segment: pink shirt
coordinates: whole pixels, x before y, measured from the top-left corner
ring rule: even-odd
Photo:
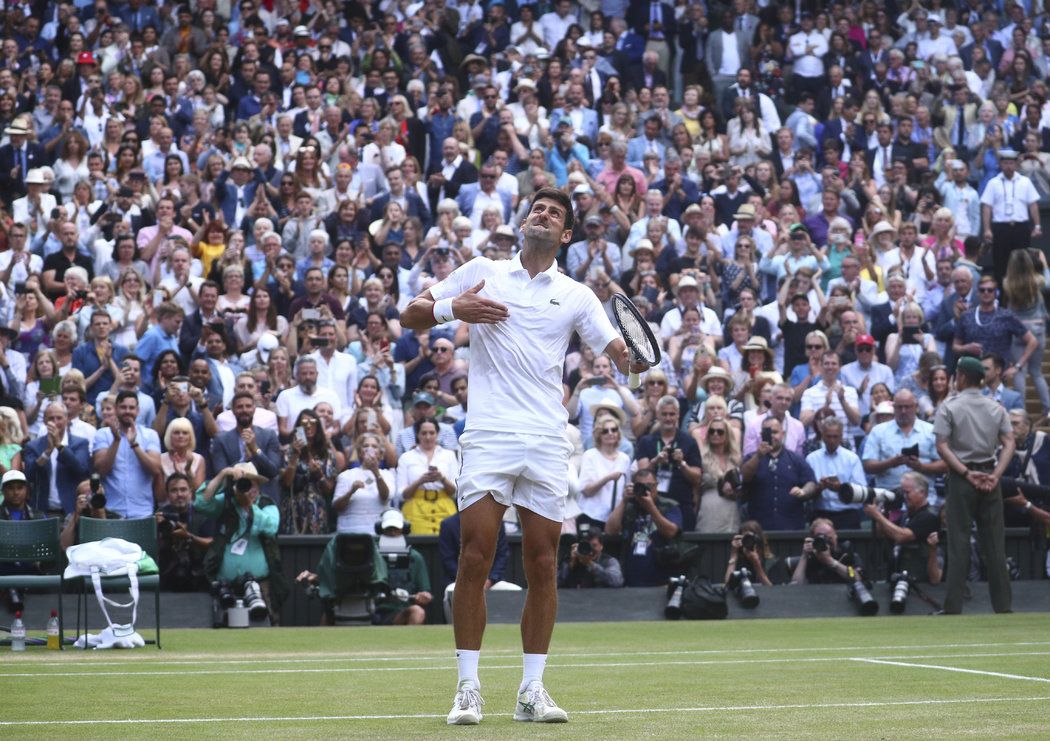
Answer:
[[[785,414],[786,431],[784,448],[801,455],[804,442],[806,438],[805,428],[800,421],[792,417],[789,412]],[[755,418],[746,428],[743,443],[743,456],[745,457],[757,451],[761,438],[761,428],[764,420],[769,416],[768,412]]]
[[[648,188],[648,185],[644,175],[640,170],[625,164],[624,169],[620,171],[615,171],[608,165],[595,177],[595,181],[601,184],[609,194],[615,195],[617,182],[624,173],[629,174],[635,181],[637,193],[640,196],[644,195]]]

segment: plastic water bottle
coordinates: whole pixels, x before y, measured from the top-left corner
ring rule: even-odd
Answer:
[[[47,623],[46,630],[47,639],[46,644],[47,649],[52,650],[57,650],[61,649],[60,636],[58,614],[56,610],[52,610],[51,615]]]
[[[20,611],[15,613],[15,619],[11,628],[11,651],[24,652],[26,649],[25,638],[26,640],[26,631],[25,626],[21,618],[22,613]]]

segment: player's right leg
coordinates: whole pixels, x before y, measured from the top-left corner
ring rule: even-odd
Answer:
[[[461,511],[461,548],[453,604],[453,617],[459,677],[455,699],[447,720],[448,724],[470,725],[479,723],[482,717],[481,708],[483,704],[477,672],[480,649],[487,619],[485,595],[485,586],[495,553],[500,525],[506,506],[499,503],[489,494],[472,502]]]

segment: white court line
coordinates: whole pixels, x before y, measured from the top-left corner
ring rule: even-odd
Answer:
[[[1040,697],[1004,697],[871,701],[831,703],[684,707],[623,709],[613,708],[572,711],[570,715],[604,715],[613,713],[642,715],[691,712],[700,713],[743,711],[761,711],[875,708],[903,706],[929,706],[959,704],[1037,702],[1050,701],[1050,696]],[[103,725],[173,724],[253,723],[382,720],[433,719],[445,718],[446,714],[374,714],[368,715],[234,717],[219,718],[117,719],[101,719],[0,721],[0,727]],[[511,717],[509,713],[485,714],[491,717]]]
[[[410,657],[363,656],[359,653],[319,653],[315,655],[305,652],[292,654],[301,658],[261,658],[260,656],[288,657],[288,652],[256,655],[253,659],[213,659],[214,654],[187,654],[175,659],[157,658],[143,658],[141,654],[128,654],[126,659],[113,661],[94,660],[90,652],[82,659],[73,657],[80,651],[69,648],[70,658],[62,660],[32,661],[32,666],[67,666],[79,664],[92,666],[167,665],[205,665],[212,664],[233,665],[268,664],[406,662],[433,661],[451,661],[454,656],[451,648],[440,654],[423,654]],[[1008,642],[901,645],[821,647],[786,647],[661,651],[617,651],[613,652],[585,651],[564,653],[555,651],[553,655],[559,658],[596,658],[604,656],[666,656],[773,653],[882,651],[893,650],[935,650],[951,648],[989,648],[1035,646],[1050,646],[1050,641]],[[518,649],[495,649],[483,651],[485,656],[507,657],[521,655]]]
[[[446,666],[308,668],[264,669],[246,669],[162,670],[132,671],[125,669],[114,671],[22,672],[0,673],[0,679],[30,677],[65,677],[88,676],[97,678],[116,677],[123,679],[133,676],[161,676],[276,674],[318,674],[396,672],[449,671],[453,666],[450,660]],[[661,661],[593,662],[564,664],[558,663],[547,664],[550,669],[590,669],[663,666],[691,666],[813,663],[876,660],[859,657],[808,657],[804,658],[764,658]],[[885,659],[907,658],[914,659],[998,658],[1002,657],[1050,655],[1050,651],[1038,652],[1014,652],[983,653],[916,656],[912,655],[881,657]],[[521,664],[505,665],[482,665],[482,670],[521,670]]]
[[[970,669],[930,664],[923,664],[867,658],[855,658],[851,661],[876,664],[914,668],[934,669],[944,671],[988,676],[1011,679],[1050,683],[1050,678],[1028,676],[990,671]],[[965,658],[963,657],[942,657],[946,658]]]

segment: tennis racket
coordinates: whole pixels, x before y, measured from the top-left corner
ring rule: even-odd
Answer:
[[[612,296],[613,314],[633,360],[643,362],[651,368],[659,364],[661,356],[660,347],[649,325],[633,303],[627,296],[617,293]],[[635,389],[640,385],[640,378],[637,373],[631,372],[628,380],[630,388]]]

